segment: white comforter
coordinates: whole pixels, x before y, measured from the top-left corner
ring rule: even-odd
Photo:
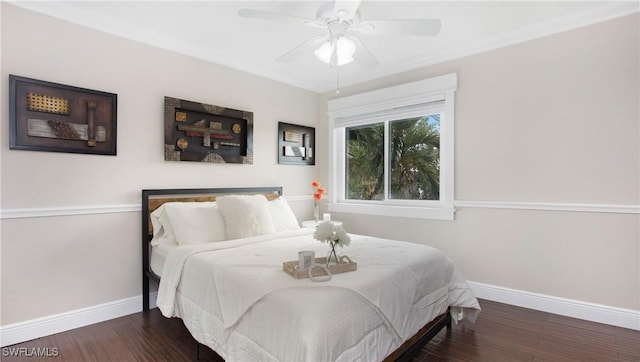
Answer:
[[[317,256],[325,256],[329,246],[311,238],[310,228],[250,238],[180,247],[168,254],[159,288],[157,304],[165,317],[182,317],[186,326],[198,341],[208,345],[228,361],[241,360],[319,361],[340,360],[381,360],[414,334],[419,328],[451,306],[457,307],[452,314],[458,320],[466,310],[469,318],[475,318],[479,305],[465,281],[457,274],[451,261],[436,249],[424,245],[353,235],[351,246],[337,251],[358,263],[358,271],[334,275],[330,281],[316,284],[308,279],[296,280],[282,270],[282,262],[296,259],[299,250],[314,250]]]

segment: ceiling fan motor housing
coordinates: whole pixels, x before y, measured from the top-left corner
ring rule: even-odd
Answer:
[[[342,24],[346,31],[350,26],[357,25],[360,20],[360,11],[356,10],[352,15],[348,10],[338,8],[336,10],[334,2],[327,2],[319,8],[316,14],[316,18],[321,25],[327,26],[330,30],[336,24]]]

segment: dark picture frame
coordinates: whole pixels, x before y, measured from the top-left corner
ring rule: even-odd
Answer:
[[[117,155],[117,94],[50,82],[13,75],[9,75],[10,101],[10,149],[21,150],[74,153],[109,155]]]
[[[315,128],[306,126],[298,125],[282,122],[278,122],[278,164],[303,165],[315,165]]]
[[[165,96],[164,101],[165,120],[164,135],[165,140],[164,151],[166,161],[190,161],[210,163],[222,163],[253,164],[253,112],[206,104]]]

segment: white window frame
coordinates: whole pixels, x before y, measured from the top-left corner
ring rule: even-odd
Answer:
[[[330,196],[329,211],[337,212],[399,217],[450,220],[454,220],[454,94],[457,87],[457,76],[455,73],[328,101],[329,143],[329,172]],[[383,121],[404,119],[441,112],[440,135],[440,200],[353,200],[345,199],[345,127],[369,124]],[[385,180],[387,180],[388,167],[385,165]],[[385,155],[388,145],[385,141]]]

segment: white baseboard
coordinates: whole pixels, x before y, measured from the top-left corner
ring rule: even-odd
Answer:
[[[0,347],[3,347],[62,332],[117,318],[142,311],[142,296],[128,298],[67,312],[12,324],[0,327]],[[150,308],[156,308],[156,302],[157,292],[150,293]]]
[[[494,301],[521,307],[584,320],[616,326],[636,330],[640,330],[640,311],[620,308],[551,296],[507,288],[469,281],[467,281],[478,298]]]
[[[541,311],[640,331],[640,311],[626,309],[539,294],[469,281],[468,283],[478,298],[484,299]],[[0,327],[0,347],[3,347],[58,333],[139,312],[142,310],[142,295],[86,308]],[[150,293],[150,307],[155,309],[156,305],[157,292]]]

